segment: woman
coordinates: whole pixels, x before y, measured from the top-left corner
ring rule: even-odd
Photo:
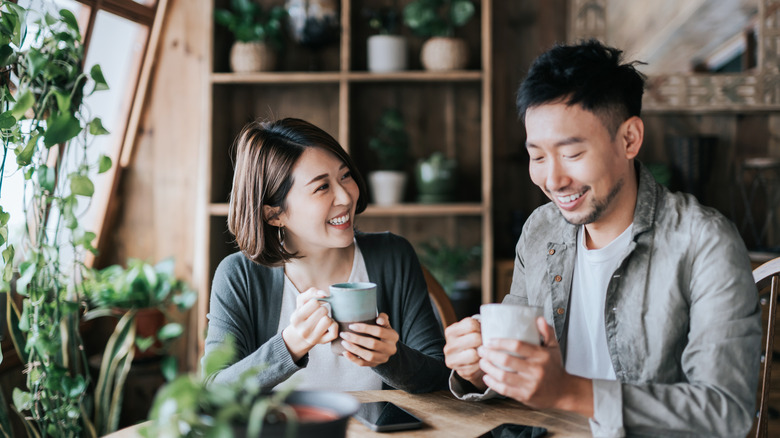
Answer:
[[[225,258],[216,271],[211,294],[206,355],[229,336],[236,340],[237,362],[209,378],[218,381],[230,381],[254,366],[265,364],[257,376],[263,388],[271,389],[290,378],[297,389],[366,390],[391,387],[412,392],[423,392],[446,388],[449,371],[443,362],[443,337],[430,305],[426,285],[415,253],[407,240],[389,233],[357,234],[354,229],[355,216],[365,210],[367,204],[365,183],[348,155],[331,135],[303,120],[289,118],[273,122],[253,122],[244,127],[237,140],[236,162],[227,223],[241,251]],[[377,325],[357,324],[349,327],[361,334],[339,333],[337,324],[329,317],[327,308],[317,298],[326,296],[330,284],[367,281],[377,283]],[[331,352],[330,342],[340,336],[346,352],[340,357]]]

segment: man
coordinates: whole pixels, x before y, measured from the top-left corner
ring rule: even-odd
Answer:
[[[527,221],[517,244],[512,290],[503,302],[544,307],[544,317],[536,321],[543,341],[541,346],[505,339],[482,345],[479,322],[469,317],[446,329],[445,361],[453,371],[450,381],[452,391],[461,398],[475,400],[501,394],[536,408],[558,408],[588,416],[594,436],[745,436],[752,425],[759,366],[761,331],[760,310],[746,249],[733,225],[715,210],[701,206],[691,195],[669,192],[635,159],[643,142],[644,126],[640,116],[644,79],[632,63],[622,64],[620,51],[593,40],[572,46],[557,46],[537,58],[518,92],[517,107],[526,127],[530,177],[553,202],[538,208]]]

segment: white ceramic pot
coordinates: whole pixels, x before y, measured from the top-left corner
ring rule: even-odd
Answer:
[[[397,204],[402,201],[407,178],[406,173],[399,171],[374,171],[369,174],[369,182],[373,201],[375,204],[384,206]]]
[[[263,42],[244,42],[236,41],[231,48],[230,55],[230,65],[233,72],[240,73],[244,73],[266,71],[273,71],[276,67],[276,54],[272,48],[267,44]]]
[[[389,72],[407,70],[407,57],[406,40],[403,36],[395,35],[373,35],[367,39],[367,46],[368,70],[372,72]]]
[[[432,37],[423,44],[421,51],[421,60],[422,64],[426,70],[438,71],[457,70],[465,68],[468,62],[468,46],[465,40],[459,38],[439,37]]]

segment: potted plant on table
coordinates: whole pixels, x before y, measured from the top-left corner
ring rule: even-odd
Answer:
[[[468,63],[468,46],[465,40],[454,37],[454,29],[464,25],[471,19],[475,11],[475,7],[471,0],[414,0],[404,8],[403,15],[405,24],[418,35],[427,39],[421,48],[421,61],[425,69],[440,71],[464,69]]]
[[[283,31],[282,24],[287,14],[286,10],[280,6],[271,7],[268,11],[264,11],[260,5],[251,0],[231,0],[229,9],[215,9],[215,21],[219,24],[228,28],[233,34],[235,39],[230,52],[230,64],[232,72],[241,73],[264,71],[273,71],[276,67],[276,51],[282,49],[283,39]]]
[[[348,418],[358,410],[359,402],[348,394],[323,391],[285,391],[263,394],[255,376],[263,367],[259,365],[242,374],[234,383],[209,382],[209,377],[232,362],[235,349],[232,342],[228,342],[209,353],[203,362],[203,368],[199,374],[189,374],[180,376],[160,390],[155,398],[150,414],[151,423],[142,428],[141,434],[147,438],[160,437],[240,436],[255,437],[345,438]]]
[[[418,161],[415,175],[418,192],[418,200],[422,203],[441,203],[452,202],[457,184],[457,163],[455,159],[445,157],[443,153],[439,152],[435,152],[426,159],[422,159]]]
[[[377,122],[375,134],[369,141],[369,147],[376,153],[380,169],[369,173],[369,182],[374,203],[378,205],[392,205],[402,202],[407,178],[407,174],[403,171],[408,159],[409,139],[401,112],[393,107],[384,111]]]
[[[406,71],[407,63],[406,38],[398,34],[400,17],[397,8],[380,8],[378,9],[366,9],[365,14],[368,18],[369,27],[380,33],[370,36],[367,41],[367,48],[368,70],[374,72]]]
[[[440,237],[420,244],[420,261],[440,283],[450,299],[458,319],[478,313],[480,301],[479,293],[475,291],[467,278],[479,265],[481,258],[481,246],[470,246],[450,245]]]

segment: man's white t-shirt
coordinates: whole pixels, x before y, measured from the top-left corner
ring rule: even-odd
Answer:
[[[632,224],[619,236],[604,248],[591,250],[586,247],[584,226],[579,227],[577,239],[577,253],[570,302],[570,310],[568,326],[566,361],[565,368],[568,373],[592,379],[616,380],[616,377],[609,354],[605,330],[605,300],[608,283],[617,268],[631,241]]]
[[[370,367],[361,367],[342,356],[338,356],[332,353],[330,343],[317,345],[309,351],[309,360],[306,367],[298,371],[286,381],[281,383],[274,388],[276,390],[290,386],[298,390],[326,390],[349,391],[382,389],[382,381],[378,374]],[[300,293],[285,274],[281,315],[277,333],[281,333],[289,324],[290,317],[296,308],[296,298]],[[369,278],[363,256],[355,241],[355,251],[352,270],[348,282],[368,282]]]

